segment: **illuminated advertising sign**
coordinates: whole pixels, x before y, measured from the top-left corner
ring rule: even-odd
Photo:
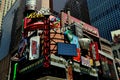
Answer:
[[[40,37],[38,36],[34,36],[36,37],[32,37],[30,40],[30,47],[29,60],[39,59],[37,58],[39,58],[40,46]]]
[[[111,31],[111,34],[113,42],[118,43],[120,43],[120,30],[114,30],[116,31]]]
[[[51,59],[50,63],[51,65],[63,68],[66,68],[67,61],[63,58],[56,56],[53,54],[50,55],[50,61]]]
[[[40,18],[45,16],[43,14],[39,14],[39,13],[34,12],[32,13],[26,17],[29,18]]]
[[[73,57],[73,60],[79,62],[80,62],[81,58],[80,48],[77,48],[77,56]]]
[[[75,32],[76,36],[79,36],[77,37],[82,38],[83,36],[83,31],[82,27],[84,27],[80,24],[75,24]]]
[[[90,61],[91,60],[82,56],[81,57],[82,65],[89,67],[91,67]]]
[[[74,44],[61,43],[60,42],[57,44],[58,50],[58,54],[60,55],[73,56],[77,56],[76,45]]]
[[[93,68],[92,67],[90,68],[81,67],[79,63],[75,62],[73,62],[73,69],[76,73],[77,72],[88,74],[92,76],[96,76],[94,77],[98,76],[97,71]]]
[[[19,70],[19,73],[23,73],[37,68],[43,65],[44,58],[42,58],[37,61],[31,64],[30,64]]]
[[[85,23],[78,19],[71,16],[70,17],[71,22],[74,22],[83,26],[83,30],[87,33],[88,33],[97,37],[99,37],[98,29],[86,23]],[[64,23],[66,23],[67,19],[67,14],[65,13],[63,13],[63,17],[62,18]]]
[[[22,56],[24,51],[27,44],[27,39],[24,38],[20,40],[18,52],[20,56],[21,58]]]
[[[50,14],[50,9],[48,8],[42,8],[38,11],[34,12],[27,16],[27,18],[40,18],[45,16],[43,15],[50,15],[51,13]]]
[[[80,69],[80,64],[75,62],[73,62],[73,70],[77,72],[81,72]]]
[[[91,44],[91,39],[87,38],[80,38],[79,40],[80,48],[83,49],[88,50],[89,48],[90,42]]]
[[[90,50],[92,54],[93,59],[97,61],[98,59],[99,61],[99,55],[98,50],[98,46],[97,42],[94,42],[90,44]]]

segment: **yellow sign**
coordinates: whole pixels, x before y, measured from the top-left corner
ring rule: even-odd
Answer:
[[[39,14],[35,12],[31,13],[28,17],[27,15],[27,18],[40,18],[45,16],[43,14]]]

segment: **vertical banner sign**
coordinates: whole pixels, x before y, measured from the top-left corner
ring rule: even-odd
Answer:
[[[93,59],[97,61],[99,60],[99,55],[98,50],[98,46],[97,42],[94,42],[90,44],[90,50],[92,54]]]
[[[39,58],[40,46],[40,37],[38,36],[34,36],[36,37],[32,37],[30,40],[30,49],[29,60],[39,59],[37,58]]]
[[[32,40],[32,55],[35,55],[37,52],[37,41]]]

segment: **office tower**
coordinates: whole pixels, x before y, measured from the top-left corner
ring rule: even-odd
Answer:
[[[1,28],[3,19],[7,12],[8,11],[9,11],[11,7],[14,3],[16,0],[0,0],[0,38],[1,40],[1,35],[2,31]]]
[[[112,41],[111,35],[111,31],[112,31],[116,30],[120,28],[120,0],[87,0],[89,12],[90,19],[91,25],[92,25],[98,28],[99,30],[100,36],[110,41]]]
[[[66,11],[69,7],[71,15],[74,16],[74,17],[79,19],[89,24],[90,24],[89,15],[88,11],[87,2],[86,0],[68,0],[66,4],[65,9]]]

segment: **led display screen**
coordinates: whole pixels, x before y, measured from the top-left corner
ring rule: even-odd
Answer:
[[[77,56],[76,45],[74,44],[61,43],[59,43],[57,44],[58,50],[58,54],[60,55],[73,56]]]

